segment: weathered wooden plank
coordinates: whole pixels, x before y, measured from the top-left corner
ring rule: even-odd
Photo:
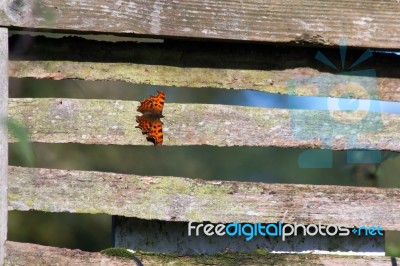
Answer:
[[[386,265],[397,258],[393,258],[380,256],[337,256],[325,255],[303,254],[275,254],[260,250],[254,253],[228,253],[215,255],[211,256],[207,255],[198,255],[186,256],[171,254],[163,254],[143,252],[138,251],[134,253],[137,266],[139,262],[145,265],[231,265],[239,263],[242,265],[259,265],[263,264],[276,265],[346,265]],[[134,261],[123,258],[112,257],[96,253],[87,252],[62,248],[50,247],[32,244],[12,242],[7,241],[7,250],[10,255],[7,259],[6,265],[89,265],[133,265]]]
[[[134,265],[133,259],[131,260],[115,257],[108,256],[98,253],[81,251],[76,249],[74,250],[63,248],[52,247],[26,243],[22,243],[7,241],[6,246],[7,256],[5,261],[5,265],[33,265],[31,266],[40,265],[94,265],[107,265],[130,266]]]
[[[164,145],[189,145],[244,146],[286,147],[347,149],[372,149],[400,151],[400,115],[392,114],[368,113],[364,111],[338,111],[334,112],[310,110],[293,110],[202,104],[175,104],[169,103],[167,94],[167,102],[164,108],[163,128],[164,136]],[[136,110],[138,102],[133,101],[58,99],[10,99],[9,106],[9,116],[19,122],[29,130],[31,142],[60,143],[72,142],[90,144],[150,145],[136,126],[135,116],[139,114]]]
[[[396,261],[396,258],[385,257],[381,256],[337,256],[325,255],[303,254],[274,254],[261,251],[254,253],[228,253],[211,256],[206,255],[180,256],[172,254],[163,254],[140,252],[134,252],[135,259],[145,265],[249,265],[347,265],[389,265],[392,261]],[[34,244],[20,243],[8,241],[6,244],[8,256],[5,265],[67,265],[135,265],[133,260],[129,260],[107,256],[99,253],[83,252],[85,251],[43,246]],[[139,265],[137,261],[136,265]]]
[[[380,225],[384,230],[400,230],[400,189],[395,189],[279,184],[271,184],[227,181],[206,181],[195,179],[162,176],[156,177],[94,172],[13,167],[9,166],[9,210],[36,210],[56,212],[103,213],[150,220],[181,221],[228,223],[232,221],[254,223],[262,222],[269,223],[282,221],[286,223],[319,224],[334,224],[348,227]]]
[[[372,69],[376,71],[376,76],[365,77],[363,73],[359,73],[359,80],[366,80],[377,84],[370,89],[366,86],[367,94],[362,90],[351,93],[353,98],[374,99],[393,101],[400,101],[400,83],[398,58],[394,55],[374,53],[372,57],[351,69],[350,67],[364,51],[347,50],[345,68],[341,69],[340,57],[338,49],[325,49],[269,46],[251,43],[221,43],[185,41],[167,41],[161,44],[96,42],[77,38],[54,39],[39,37],[33,38],[26,35],[14,36],[10,40],[11,51],[9,76],[21,78],[25,77],[59,79],[69,78],[91,80],[122,81],[156,85],[198,88],[211,87],[229,89],[250,89],[273,93],[289,94],[294,93],[288,90],[287,82],[291,79],[322,76],[319,87],[340,77],[339,72],[346,76],[360,69]],[[350,91],[344,91],[340,94],[311,87],[298,85],[296,95],[344,97]],[[334,69],[315,59],[319,50],[339,68]],[[28,42],[29,48],[25,47]]]
[[[79,1],[43,0],[38,2],[6,0],[0,12],[0,25],[27,28],[126,33],[161,36],[184,37],[277,42],[306,43],[325,45],[331,45],[338,44],[340,38],[346,38],[350,46],[389,48],[400,48],[399,40],[400,36],[399,23],[400,4],[396,1],[374,0],[364,0],[361,6],[359,1],[351,1],[339,0],[326,2],[318,0],[306,1],[273,1],[251,0],[221,1],[213,2],[197,0],[185,1],[181,0],[169,1],[164,0],[150,1],[120,1],[116,2],[87,0]]]
[[[7,127],[6,121],[7,117],[8,107],[8,40],[8,30],[4,28],[0,28],[0,265],[3,265],[4,261],[4,247],[7,236],[7,207],[8,203],[7,203],[8,157],[8,150]]]

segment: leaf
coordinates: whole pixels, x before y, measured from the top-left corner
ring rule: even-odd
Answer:
[[[9,131],[18,141],[16,145],[17,149],[17,153],[20,155],[27,165],[28,166],[33,167],[34,165],[34,155],[31,143],[29,140],[29,136],[27,130],[21,125],[16,121],[12,119],[7,119],[6,122]]]

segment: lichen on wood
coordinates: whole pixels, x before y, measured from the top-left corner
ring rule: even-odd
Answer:
[[[263,222],[273,223],[284,220],[285,223],[319,224],[334,224],[349,227],[379,225],[386,230],[400,230],[400,189],[346,187],[317,185],[272,184],[226,181],[213,181],[165,176],[140,176],[98,172],[16,167],[10,166],[9,203],[9,210],[36,210],[52,212],[103,213],[150,220],[181,221],[228,223],[233,221],[251,223]]]
[[[400,115],[395,114],[375,113],[368,114],[364,111],[352,111],[334,112],[314,110],[296,110],[248,107],[210,104],[176,104],[166,102],[164,109],[163,127],[164,137],[163,145],[170,146],[196,145],[233,146],[249,146],[297,148],[331,148],[335,150],[356,149],[371,149],[400,151],[400,133],[399,129]],[[10,99],[9,106],[10,117],[25,126],[30,134],[31,142],[56,143],[71,143],[133,145],[144,145],[148,144],[141,131],[136,128],[135,116],[139,114],[136,110],[139,103],[134,101],[106,100],[50,99]],[[12,142],[17,140],[10,138]],[[324,138],[330,138],[327,142]]]

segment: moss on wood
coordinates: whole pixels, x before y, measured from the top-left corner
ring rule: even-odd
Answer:
[[[364,111],[347,111],[331,113],[329,111],[276,109],[208,104],[175,104],[166,102],[164,109],[163,127],[164,137],[163,145],[170,146],[196,145],[233,146],[248,146],[302,148],[330,148],[335,150],[356,149],[371,149],[400,151],[400,115],[394,114],[365,113]],[[133,101],[105,100],[51,99],[10,99],[9,106],[9,116],[24,126],[28,130],[31,142],[58,143],[70,143],[133,145],[151,145],[136,127],[135,116],[139,114],[136,110],[138,103]],[[17,141],[10,136],[10,141]]]

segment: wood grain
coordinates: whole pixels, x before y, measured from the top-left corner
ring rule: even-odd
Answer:
[[[9,166],[9,210],[36,210],[52,212],[102,213],[152,220],[181,221],[228,223],[233,221],[253,223],[262,222],[268,223],[282,221],[286,223],[319,224],[334,224],[348,227],[380,225],[384,230],[400,230],[400,189],[392,189],[311,185],[276,184],[224,181],[207,181],[196,179],[162,176],[143,176],[96,172],[14,167]]]
[[[4,245],[7,238],[7,222],[8,218],[7,203],[7,193],[8,171],[8,149],[7,128],[6,121],[8,110],[8,39],[8,30],[4,28],[0,28],[0,265],[3,265],[4,261]]]
[[[163,121],[164,145],[170,146],[193,145],[283,147],[312,148],[331,148],[336,150],[353,149],[372,149],[396,151],[400,151],[400,115],[374,113],[363,111],[339,111],[333,112],[313,110],[292,110],[205,104],[178,104],[168,103],[167,95]],[[134,101],[104,100],[50,99],[10,99],[9,106],[10,117],[20,123],[27,128],[32,142],[56,143],[70,143],[133,145],[150,145],[136,126],[135,116],[139,114],[136,110],[139,103]],[[15,142],[15,138],[10,138],[10,142]]]
[[[238,265],[266,265],[347,265],[389,265],[392,261],[396,261],[396,258],[373,256],[340,256],[301,254],[274,254],[261,251],[257,253],[252,253],[248,254],[240,253],[232,254],[228,253],[211,256],[205,255],[183,256],[179,256],[172,254],[167,254],[147,253],[138,251],[133,255],[144,265]],[[77,265],[135,265],[133,261],[106,256],[98,253],[44,246],[34,244],[20,243],[8,241],[6,244],[8,256],[5,265],[58,265],[62,266]]]
[[[110,81],[123,81],[138,84],[148,84],[153,85],[198,88],[249,89],[266,92],[303,96],[310,96],[345,97],[350,94],[357,99],[374,99],[394,101],[400,101],[400,79],[396,78],[360,76],[356,78],[358,83],[377,83],[372,89],[353,91],[341,91],[341,93],[319,90],[318,86],[348,77],[348,74],[340,75],[334,75],[330,73],[324,73],[308,67],[282,70],[277,71],[271,70],[251,70],[200,68],[166,66],[156,65],[147,65],[127,63],[74,62],[70,61],[10,61],[10,77],[22,78],[51,79],[55,80],[72,79]],[[296,91],[291,91],[286,83],[291,80],[311,80],[315,77],[320,77],[318,84],[310,86],[296,85]]]
[[[355,1],[336,0],[327,2],[319,0],[305,1],[281,1],[245,0],[225,1],[183,0],[169,1],[163,0],[141,1],[97,1],[91,0],[77,1],[43,0],[38,2],[25,0],[20,1],[6,0],[0,11],[0,25],[25,28],[68,30],[91,32],[103,32],[122,33],[171,37],[189,37],[215,39],[317,44],[318,45],[337,45],[341,39],[346,39],[349,46],[387,48],[400,48],[400,31],[398,26],[400,22],[400,4],[396,1],[375,0]]]
[[[101,265],[130,266],[134,265],[133,260],[130,260],[107,256],[99,253],[90,252],[86,252],[76,249],[70,249],[37,245],[28,243],[22,243],[7,241],[6,246],[7,252],[7,256],[5,261],[5,265],[30,265],[34,266],[49,265],[47,266],[56,265],[63,265],[67,266],[72,265]]]

